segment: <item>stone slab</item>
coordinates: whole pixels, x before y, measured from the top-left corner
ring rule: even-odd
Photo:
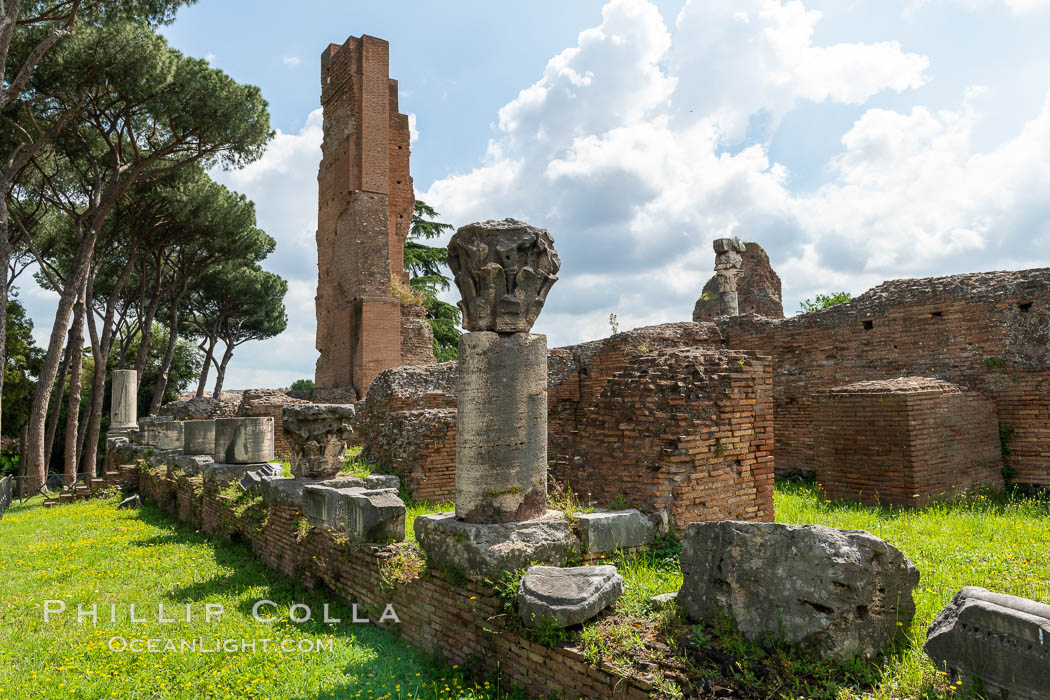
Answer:
[[[630,548],[643,546],[652,541],[656,534],[656,529],[648,519],[637,509],[583,513],[576,515],[576,522],[585,551],[589,553],[599,553],[612,552],[621,548]]]
[[[183,453],[187,455],[213,455],[215,446],[215,420],[193,420],[183,422],[183,432],[184,436]]]
[[[965,587],[955,595],[929,628],[925,649],[937,668],[948,672],[953,680],[960,679],[970,690],[982,686],[988,697],[1000,697],[1021,700],[1050,700],[1050,605],[1018,597],[994,593],[979,587]]]
[[[215,443],[213,455],[217,462],[229,464],[255,464],[269,462],[274,459],[274,419],[269,417],[216,418],[215,425]]]
[[[618,599],[623,594],[624,582],[614,565],[566,567],[533,566],[528,569],[522,578],[518,588],[518,604],[520,617],[527,627],[540,628],[549,625],[560,629],[579,624],[591,619]]]
[[[240,480],[247,472],[256,471],[269,465],[265,464],[230,464],[213,462],[202,467],[201,473],[205,481],[227,482]],[[280,470],[280,465],[276,463],[276,467]]]

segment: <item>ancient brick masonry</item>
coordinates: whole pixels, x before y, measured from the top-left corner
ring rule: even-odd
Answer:
[[[383,624],[414,646],[485,677],[498,676],[506,691],[518,685],[533,697],[596,698],[620,697],[646,699],[654,689],[650,682],[638,678],[622,679],[609,664],[591,668],[578,648],[563,646],[552,648],[528,640],[505,628],[501,619],[502,602],[495,590],[472,582],[451,582],[439,571],[428,570],[406,582],[394,582],[386,576],[384,565],[405,543],[386,546],[338,544],[331,534],[313,529],[304,541],[297,533],[303,514],[291,506],[275,503],[238,510],[214,483],[202,483],[199,477],[176,476],[126,466],[120,470],[127,483],[137,484],[145,496],[190,526],[217,536],[240,540],[269,565],[303,581],[308,588],[324,587],[360,607],[358,612],[377,622],[387,604],[392,605],[401,622]]]
[[[861,382],[820,392],[815,398],[814,411],[816,459],[814,465],[817,478],[830,497],[895,506],[922,506],[937,498],[958,494],[982,485],[1002,486],[1000,447],[995,406],[991,400],[944,381],[919,377],[892,380]]]
[[[456,420],[456,363],[450,362],[420,367],[402,367],[388,370],[377,377],[366,399],[358,404],[359,409],[353,426],[355,433],[362,438],[365,459],[389,469],[400,477],[416,499],[437,502],[451,501],[455,494]]]
[[[996,272],[886,282],[849,303],[779,321],[746,315],[717,321],[730,348],[755,350],[773,356],[776,439],[775,455],[777,471],[812,470],[816,459],[815,445],[814,392],[856,382],[912,376],[935,377],[983,394],[994,401],[1000,422],[1009,433],[1007,465],[1015,471],[1018,483],[1050,485],[1050,325],[1050,268],[1015,272]]]
[[[403,250],[414,207],[414,195],[409,168],[409,129],[407,116],[398,112],[397,82],[389,78],[389,43],[367,35],[329,46],[320,57],[324,127],[321,164],[319,171],[317,327],[318,358],[315,381],[319,389],[351,388],[364,397],[373,378],[383,370],[409,362],[434,361],[426,356],[429,328],[414,322],[402,324],[402,308],[391,285],[407,288],[409,278],[403,267]]]
[[[651,509],[668,513],[670,527],[680,532],[690,521],[725,520],[773,521],[773,480],[772,371],[769,359],[753,353],[691,348],[642,355],[633,359],[630,367],[609,378],[596,402],[583,411],[574,459],[564,478],[580,496],[605,504],[620,496]]]

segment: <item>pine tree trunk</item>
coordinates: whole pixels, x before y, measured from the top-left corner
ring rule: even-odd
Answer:
[[[172,301],[171,318],[169,325],[166,351],[160,367],[149,410],[149,415],[156,415],[162,404],[168,381],[170,368],[174,358],[178,340],[178,331],[179,315],[178,310],[186,290],[186,285],[184,284],[181,291]]]
[[[6,363],[7,304],[9,291],[8,266],[12,250],[9,237],[9,222],[6,196],[8,191],[5,180],[0,185],[0,260],[4,264],[0,276],[0,416],[2,416],[3,388]]]
[[[78,291],[87,275],[97,234],[93,227],[82,239],[75,258],[76,263],[59,300],[48,345],[37,382],[29,417],[26,450],[23,456],[27,461],[26,470],[29,489],[32,494],[45,485],[47,476],[47,465],[44,461],[45,424],[50,396],[55,383],[72,311]]]
[[[214,349],[217,341],[217,337],[213,336],[208,339],[208,348],[206,352],[205,359],[195,397],[197,398],[203,397],[207,380],[213,360]]]
[[[213,398],[219,398],[221,395],[226,369],[233,353],[233,344],[228,342],[224,353],[223,358],[218,368],[216,382],[213,392]]]
[[[73,324],[69,333],[70,365],[70,379],[65,436],[64,469],[65,483],[71,486],[75,484],[78,464],[77,440],[79,432],[79,424],[82,388],[83,354],[79,351],[83,344],[83,331],[86,308],[86,289],[82,289],[73,312]]]
[[[65,393],[65,389],[71,357],[72,341],[72,329],[70,329],[70,335],[67,342],[52,398],[50,402],[52,407],[47,422],[45,444],[45,463],[50,465],[57,428],[60,418],[60,410]]]

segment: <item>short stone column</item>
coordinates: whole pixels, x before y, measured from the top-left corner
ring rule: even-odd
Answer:
[[[274,458],[274,421],[272,417],[219,418],[215,420],[214,460],[218,463],[229,464],[253,464],[271,462]]]
[[[110,430],[138,430],[137,407],[137,372],[133,370],[113,370],[111,376],[112,385]]]
[[[547,409],[546,400],[546,336],[529,333],[556,278],[560,263],[550,233],[513,219],[472,224],[459,229],[449,244],[449,264],[463,298],[460,304],[466,333],[461,336],[457,393],[456,518],[467,523],[504,523],[526,521],[546,514]]]
[[[721,307],[721,316],[739,316],[739,305],[737,285],[741,272],[743,258],[741,254],[746,250],[744,244],[737,238],[721,238],[714,241],[713,246],[716,254],[715,271],[718,282]]]
[[[184,434],[183,455],[213,455],[215,451],[215,420],[189,420],[184,422]]]

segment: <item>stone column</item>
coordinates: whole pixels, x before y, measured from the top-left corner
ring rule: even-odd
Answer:
[[[183,455],[212,455],[215,451],[215,420],[189,420],[184,422],[184,434]]]
[[[138,429],[137,412],[137,372],[133,370],[113,370],[111,377],[112,385],[110,430]]]
[[[215,419],[214,461],[218,463],[229,464],[252,464],[268,462],[274,460],[274,419],[270,417],[247,417],[239,418]]]
[[[742,258],[741,254],[746,251],[744,245],[738,238],[721,238],[714,241],[713,246],[716,254],[715,271],[719,286],[719,294],[721,306],[721,316],[739,316],[739,307],[737,287],[737,283],[741,274]]]
[[[512,219],[471,224],[458,230],[449,245],[449,265],[462,296],[463,326],[468,332],[461,335],[457,391],[458,397],[456,491],[456,518],[469,523],[505,523],[529,520],[546,514],[547,409],[546,400],[546,336],[529,333],[555,280],[560,263],[549,232]]]

